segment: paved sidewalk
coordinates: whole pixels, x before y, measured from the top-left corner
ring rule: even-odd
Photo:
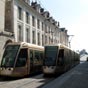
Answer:
[[[69,71],[64,74],[63,74],[59,77],[50,83],[42,87],[43,88],[88,88],[88,62],[84,62],[80,64],[75,67]]]

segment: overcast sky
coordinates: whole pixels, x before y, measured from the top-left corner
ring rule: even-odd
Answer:
[[[42,4],[43,7],[44,5],[44,8],[50,12],[50,14],[55,20],[60,22],[60,27],[64,27],[68,30],[68,34],[70,35],[74,35],[74,36],[71,41],[71,45],[72,49],[77,50],[86,49],[88,52],[88,0],[40,0],[41,5]],[[39,0],[32,0],[35,1],[39,1]]]

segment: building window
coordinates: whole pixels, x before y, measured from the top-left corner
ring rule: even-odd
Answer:
[[[37,28],[40,29],[40,21],[41,20],[37,19]]]
[[[20,25],[18,25],[18,41],[23,41],[23,33],[22,26]]]
[[[44,46],[44,35],[42,35],[42,46]]]
[[[47,34],[47,25],[45,23],[45,31]]]
[[[32,16],[32,26],[36,27],[35,26],[35,18],[36,17]]]
[[[51,42],[50,36],[49,35],[49,45]]]
[[[38,38],[38,45],[40,45],[40,34],[39,32],[37,36]]]
[[[42,21],[42,32],[44,29],[44,23]]]
[[[35,31],[32,31],[32,43],[35,44],[36,44],[36,40],[35,37],[36,39],[35,35]]]
[[[22,12],[22,8],[20,7],[18,7],[18,19],[21,20],[22,20],[23,16],[22,18],[23,15]]]
[[[26,23],[28,23],[29,25],[30,21],[30,16],[28,12],[26,12]]]
[[[48,32],[50,32],[50,25],[48,28]]]
[[[26,37],[26,42],[30,43],[30,29],[28,28],[26,28],[26,35],[25,33]]]
[[[47,36],[45,36],[45,44],[47,44]]]

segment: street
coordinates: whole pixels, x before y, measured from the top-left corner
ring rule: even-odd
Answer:
[[[41,74],[36,76],[26,78],[16,79],[11,79],[7,78],[9,79],[5,78],[3,79],[1,76],[0,80],[0,88],[42,88],[40,87],[46,84],[55,79],[56,78],[45,78],[44,79],[43,74]]]

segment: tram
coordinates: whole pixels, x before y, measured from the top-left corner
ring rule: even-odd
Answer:
[[[73,51],[69,48],[61,44],[56,44],[58,45],[47,45],[44,47],[45,51],[44,49],[44,54],[43,69],[43,73],[46,77],[48,74],[58,74],[56,75],[63,73],[67,71],[78,64],[79,64],[80,61],[79,54]]]
[[[5,48],[2,59],[0,69],[0,75],[2,76],[17,77],[22,77],[26,75],[29,75],[33,73],[42,71],[42,67],[44,54],[44,47],[28,43],[24,42],[19,43],[17,42],[11,42],[13,43],[8,43]]]

